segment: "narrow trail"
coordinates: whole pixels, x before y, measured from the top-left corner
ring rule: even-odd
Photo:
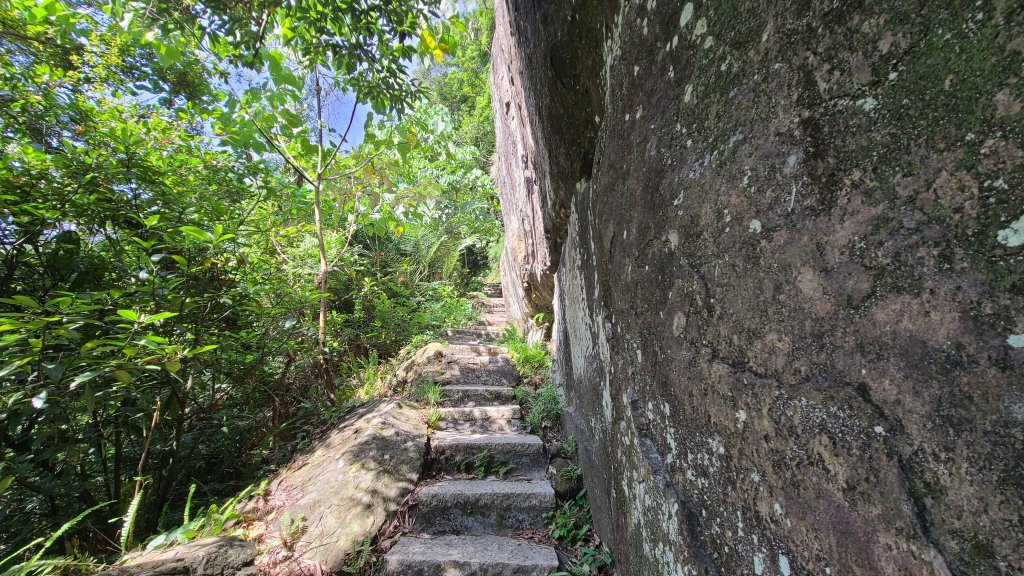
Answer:
[[[451,333],[442,368],[432,378],[442,385],[442,406],[443,430],[432,435],[430,459],[435,478],[422,482],[412,532],[402,537],[385,557],[384,568],[387,576],[546,576],[559,568],[556,553],[551,547],[537,545],[515,536],[526,531],[544,532],[544,516],[556,507],[555,493],[546,475],[547,459],[542,439],[525,431],[513,390],[519,378],[506,352],[494,343],[508,322],[502,298],[492,293],[483,320],[473,327]],[[467,474],[467,465],[478,470],[477,474]]]

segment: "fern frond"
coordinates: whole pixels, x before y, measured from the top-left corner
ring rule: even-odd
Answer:
[[[140,504],[144,493],[144,489],[140,489],[134,497],[123,518],[119,542],[122,552],[126,551],[131,539],[132,533]]]

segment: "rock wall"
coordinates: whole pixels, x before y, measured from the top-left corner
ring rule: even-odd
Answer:
[[[687,574],[985,575],[1024,574],[1024,335],[1024,260],[1024,8],[1018,2],[775,2],[724,0],[710,2],[497,0],[494,74],[501,194],[509,240],[505,282],[519,285],[528,310],[555,310],[556,378],[567,399],[566,427],[579,441],[595,522],[624,575]]]
[[[550,318],[553,311],[554,272],[558,265],[560,247],[565,237],[569,201],[578,182],[591,174],[598,124],[592,112],[599,109],[603,97],[593,79],[599,76],[601,60],[595,57],[601,49],[600,21],[591,16],[588,22],[581,22],[572,4],[539,1],[513,5],[495,2],[496,21],[503,23],[504,32],[496,35],[492,50],[492,103],[496,119],[496,137],[500,160],[496,172],[506,234],[501,260],[502,286],[510,321],[527,333],[531,327],[530,319],[539,312]],[[535,46],[522,46],[517,38],[539,39]],[[560,25],[574,19],[574,26]]]

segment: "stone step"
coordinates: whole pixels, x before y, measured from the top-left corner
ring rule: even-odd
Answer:
[[[508,354],[508,349],[504,347],[488,344],[451,344],[445,348],[445,356],[459,357],[476,356],[500,356]]]
[[[558,570],[558,560],[554,549],[511,538],[489,535],[450,535],[438,537],[403,536],[384,558],[384,572],[386,576],[546,576]]]
[[[457,385],[514,386],[519,382],[518,373],[507,357],[485,357],[447,358],[441,366],[429,367],[421,372],[421,379],[433,380],[442,384]]]
[[[507,535],[527,529],[542,531],[546,528],[544,516],[556,507],[555,491],[547,480],[529,481],[487,480],[446,480],[424,487],[420,493],[416,509],[415,528],[433,534],[488,534]]]
[[[547,458],[542,440],[538,436],[512,433],[475,432],[462,432],[440,431],[431,436],[431,450],[435,469],[443,474],[458,475],[470,472],[478,464],[473,461],[486,452],[487,459],[484,465],[484,474],[491,475],[503,472],[503,477],[512,476],[530,477],[539,479],[546,478]]]
[[[447,334],[447,340],[452,343],[459,344],[487,344],[492,343],[498,339],[503,335],[503,330],[494,328],[488,329],[479,329],[466,328],[452,331]]]
[[[500,405],[496,406],[476,407],[454,407],[437,409],[441,416],[442,422],[449,423],[464,422],[485,425],[489,423],[499,423],[521,419],[521,408],[517,405]]]
[[[512,388],[504,386],[470,385],[448,385],[441,388],[441,405],[451,407],[472,407],[506,405],[515,402],[515,394]]]

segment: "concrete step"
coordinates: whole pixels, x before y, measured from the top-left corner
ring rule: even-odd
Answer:
[[[441,405],[449,407],[473,407],[507,405],[515,402],[514,390],[510,387],[504,386],[470,385],[449,385],[441,387]]]
[[[486,534],[507,535],[526,529],[542,531],[546,528],[544,516],[556,507],[555,491],[547,480],[531,481],[486,480],[446,480],[424,487],[420,493],[416,509],[415,528],[434,534]]]
[[[473,536],[463,535],[450,535],[437,537],[403,536],[384,558],[384,572],[386,576],[547,576],[558,569],[558,559],[553,549],[510,538],[490,535]]]
[[[484,432],[480,433],[442,431],[434,434],[431,438],[431,448],[435,469],[443,474],[458,476],[465,474],[473,474],[477,465],[483,464],[483,473],[489,475],[500,473],[504,479],[510,476],[540,479],[546,478],[547,458],[542,440],[534,435]],[[485,460],[482,464],[478,459]],[[480,458],[486,454],[486,459]]]

